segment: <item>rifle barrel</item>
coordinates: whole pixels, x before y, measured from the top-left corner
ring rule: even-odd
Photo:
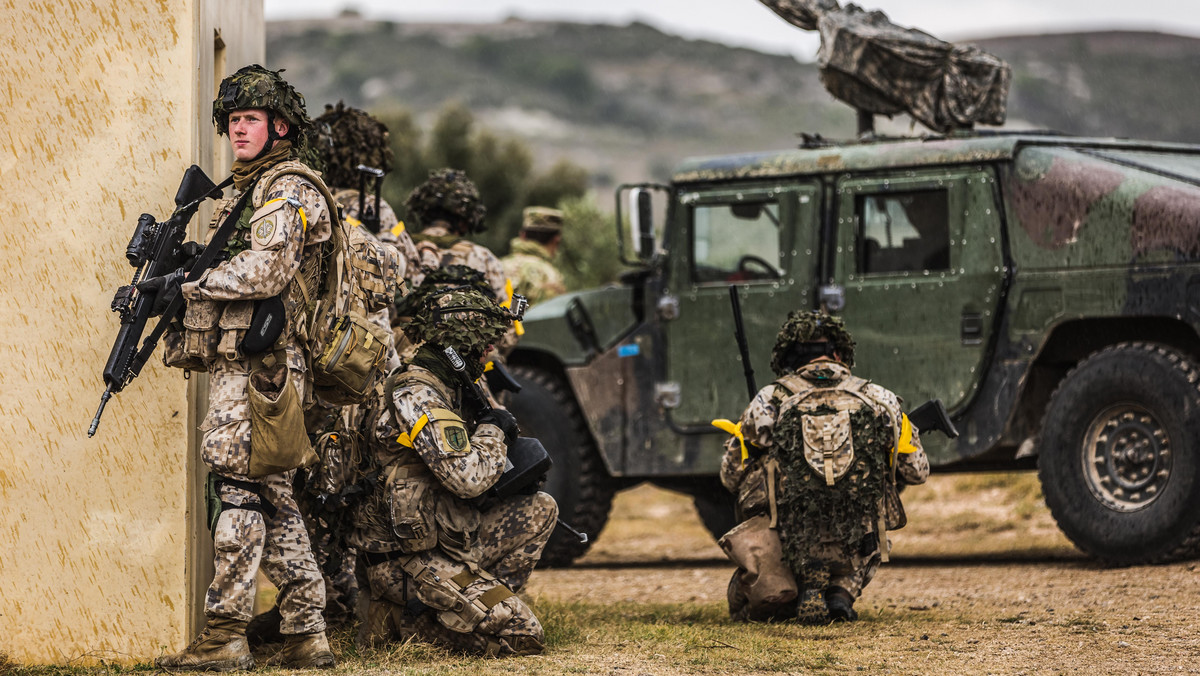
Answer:
[[[97,430],[103,412],[107,403],[112,395],[112,385],[110,384],[102,394],[100,404],[88,431],[88,436],[89,438],[93,437]]]

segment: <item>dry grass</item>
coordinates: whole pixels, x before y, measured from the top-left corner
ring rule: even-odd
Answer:
[[[1080,556],[1054,527],[1032,474],[934,476],[928,484],[904,491],[910,525],[893,535],[895,561],[884,566],[857,604],[862,619],[854,624],[811,627],[792,624],[742,625],[728,621],[724,591],[732,569],[694,514],[688,497],[645,486],[618,495],[610,522],[591,550],[574,568],[537,571],[524,595],[546,627],[547,650],[542,656],[504,660],[468,658],[417,642],[359,653],[346,630],[330,637],[340,660],[334,674],[651,674],[834,673],[951,674],[1200,673],[1200,641],[1191,625],[1200,612],[1200,573],[1195,563],[1107,570]],[[12,673],[83,673],[77,669],[17,669]],[[144,666],[101,668],[108,673],[152,670]]]

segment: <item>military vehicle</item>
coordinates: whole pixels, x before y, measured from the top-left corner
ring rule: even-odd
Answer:
[[[529,311],[525,335],[509,362],[527,387],[512,403],[519,420],[546,443],[557,463],[549,485],[568,521],[594,534],[603,526],[613,490],[645,480],[694,495],[700,514],[716,535],[732,524],[729,498],[716,480],[725,435],[708,424],[716,417],[736,418],[748,403],[726,287],[739,288],[754,368],[766,384],[773,337],[790,309],[826,307],[842,315],[858,343],[856,372],[896,390],[910,405],[940,397],[962,435],[954,441],[927,434],[923,439],[932,465],[941,470],[1038,469],[1047,502],[1064,533],[1085,552],[1115,563],[1162,561],[1195,554],[1200,536],[1200,146],[1040,135],[994,133],[806,147],[790,151],[689,160],[676,171],[670,186],[636,186],[634,196],[661,189],[669,208],[658,230],[637,232],[636,264],[619,285],[561,296]],[[547,558],[560,564],[583,552],[583,546],[557,534]]]
[[[1010,74],[1006,64],[973,48],[950,45],[835,0],[760,0],[796,25],[822,32],[821,76],[829,90],[858,109],[861,135],[838,145],[807,136],[799,149],[686,160],[667,185],[623,186],[618,192],[618,229],[628,202],[631,225],[620,236],[629,270],[618,285],[565,295],[534,308],[525,319],[526,334],[508,362],[526,385],[511,407],[525,428],[542,439],[557,463],[548,481],[567,521],[594,535],[604,525],[613,491],[645,480],[693,495],[700,515],[715,536],[733,525],[732,499],[716,480],[726,435],[709,424],[715,418],[737,418],[748,403],[727,287],[739,289],[754,370],[766,385],[773,338],[790,310],[823,308],[842,315],[857,342],[855,372],[898,392],[910,407],[936,397],[946,405],[960,437],[922,436],[933,467],[946,471],[1038,469],[1047,504],[1064,533],[1087,554],[1118,564],[1168,561],[1200,553],[1200,146],[1032,133],[972,132],[973,123],[1001,124]],[[879,138],[871,132],[873,115],[906,111],[938,134],[908,139]],[[587,545],[557,532],[543,558],[551,564],[568,563]],[[889,62],[900,48],[912,58]],[[886,35],[885,50],[872,42]]]

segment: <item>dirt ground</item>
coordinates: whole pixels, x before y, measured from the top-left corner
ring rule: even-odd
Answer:
[[[893,673],[1200,673],[1200,638],[1195,631],[1200,609],[1200,567],[1196,562],[1108,569],[1081,555],[1059,532],[1042,502],[1035,475],[935,475],[927,485],[908,489],[904,495],[910,525],[892,534],[893,554],[856,605],[863,619],[855,626],[802,636],[830,640],[831,661],[824,671],[879,671]],[[537,571],[527,592],[534,599],[595,604],[724,603],[726,585],[733,569],[697,518],[687,497],[644,485],[617,495],[610,522],[587,555],[571,568]],[[607,665],[606,656],[592,666],[613,673],[629,666]],[[855,641],[855,649],[838,649],[839,637]],[[634,672],[661,673],[649,665],[633,665]]]

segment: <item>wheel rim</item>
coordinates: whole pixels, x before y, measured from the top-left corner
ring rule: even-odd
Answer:
[[[1169,436],[1157,418],[1146,408],[1133,404],[1122,404],[1105,409],[1091,421],[1085,439],[1083,463],[1089,489],[1098,500],[1109,508],[1121,512],[1130,512],[1145,508],[1161,495],[1170,477],[1173,457]]]

